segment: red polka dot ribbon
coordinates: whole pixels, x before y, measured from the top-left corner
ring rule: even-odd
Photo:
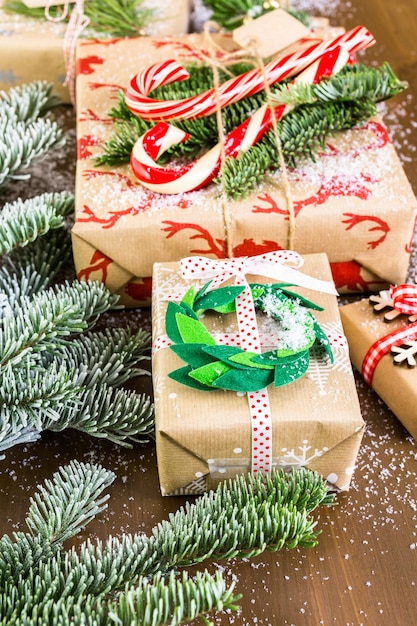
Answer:
[[[182,276],[187,279],[202,279],[211,280],[210,289],[214,289],[230,278],[235,277],[235,284],[245,286],[244,290],[236,299],[236,311],[240,343],[240,347],[244,350],[261,353],[261,344],[252,294],[246,278],[246,274],[259,275],[283,282],[294,284],[332,293],[336,293],[333,283],[322,281],[306,275],[285,264],[289,263],[298,267],[304,262],[298,253],[292,251],[282,250],[252,257],[241,257],[223,260],[214,260],[199,256],[183,258],[180,262]],[[251,460],[251,472],[256,473],[269,473],[272,468],[272,419],[268,392],[266,388],[255,392],[247,393],[250,412],[252,449]]]
[[[185,279],[202,279],[207,281],[211,280],[210,289],[215,289],[228,279],[238,276],[257,275],[272,279],[279,282],[283,282],[330,294],[337,295],[337,292],[332,281],[324,281],[302,273],[297,268],[301,267],[304,261],[298,253],[290,250],[279,250],[250,257],[240,257],[228,259],[216,260],[200,256],[194,256],[183,258],[180,262],[180,268],[182,275]]]
[[[392,332],[378,340],[369,348],[364,358],[362,365],[361,372],[364,379],[367,384],[371,386],[375,370],[381,359],[385,354],[389,353],[392,347],[417,338],[417,323],[413,323],[404,328],[398,329]],[[417,285],[411,284],[402,284],[390,287],[390,297],[395,309],[406,315],[412,315],[417,314]]]

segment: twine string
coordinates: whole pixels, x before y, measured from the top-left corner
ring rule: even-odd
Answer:
[[[273,112],[274,106],[274,101],[272,97],[270,85],[267,80],[264,62],[258,50],[259,50],[256,40],[251,40],[250,44],[253,48],[253,52],[263,79],[266,98],[266,103],[270,111],[274,139],[278,155],[278,160],[281,172],[285,201],[289,219],[288,223],[287,244],[286,248],[290,250],[294,249],[295,221],[295,215],[294,204],[289,180],[288,171],[285,161],[283,152],[281,139],[279,133],[277,120]]]
[[[282,144],[279,134],[277,121],[273,113],[274,103],[267,77],[263,60],[260,54],[256,38],[251,38],[243,49],[230,53],[223,49],[212,37],[211,31],[219,29],[218,24],[211,22],[207,22],[204,27],[204,35],[208,50],[208,55],[201,53],[201,59],[210,66],[213,74],[213,80],[218,136],[220,147],[220,170],[219,174],[223,221],[224,225],[226,253],[229,258],[233,257],[233,252],[230,233],[231,229],[231,217],[230,210],[223,184],[224,172],[224,164],[226,160],[225,147],[225,134],[223,125],[222,110],[219,94],[220,81],[219,74],[220,69],[230,75],[226,64],[233,62],[243,62],[250,63],[260,71],[262,76],[267,105],[270,111],[272,126],[272,130],[277,151],[282,180],[284,197],[288,215],[287,249],[294,250],[295,222],[295,212],[288,172],[283,153]],[[215,57],[215,51],[221,52],[221,61]]]
[[[91,20],[84,14],[84,0],[76,0],[73,9],[69,18],[68,24],[64,36],[63,47],[66,75],[64,82],[64,86],[68,86],[71,101],[74,107],[76,103],[75,96],[75,53],[77,40],[82,32],[89,24]],[[65,21],[69,14],[69,0],[65,0],[62,12],[54,16],[50,14],[51,0],[45,7],[45,16],[48,21],[55,22]]]
[[[208,46],[210,63],[213,75],[214,94],[216,106],[216,117],[218,134],[218,138],[220,146],[220,168],[219,172],[220,182],[220,190],[222,209],[222,213],[225,236],[226,256],[230,258],[233,256],[232,239],[230,234],[231,228],[231,217],[228,203],[222,180],[224,175],[224,164],[226,160],[225,143],[225,133],[223,125],[222,109],[219,94],[220,81],[219,70],[224,68],[224,58],[222,64],[214,58],[214,49],[221,50],[219,46],[215,44],[214,40],[210,33],[210,28],[213,24],[208,22],[204,28],[204,33]]]

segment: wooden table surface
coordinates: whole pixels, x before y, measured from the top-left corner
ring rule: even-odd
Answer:
[[[264,554],[251,560],[208,563],[210,570],[221,569],[228,581],[236,580],[236,591],[243,594],[238,614],[218,615],[214,618],[215,625],[256,626],[292,625],[297,626],[339,625],[350,626],[412,626],[417,624],[417,445],[380,399],[356,376],[361,408],[367,426],[350,491],[337,495],[337,507],[330,509],[320,508],[315,515],[321,532],[318,547]],[[71,459],[100,463],[117,474],[117,479],[109,490],[111,497],[108,510],[87,527],[78,538],[81,542],[88,536],[106,537],[110,534],[149,532],[154,525],[184,503],[185,498],[162,498],[159,493],[154,443],[128,450],[70,431],[55,435],[45,433],[38,442],[10,449],[0,464],[0,534],[25,529],[24,521],[29,499],[38,484]],[[372,64],[389,61],[400,78],[409,82],[408,91],[382,106],[381,110],[415,193],[417,189],[417,119],[415,113],[417,90],[417,0],[398,0],[394,3],[378,0],[345,2],[298,2],[297,7],[311,9],[318,15],[330,10],[332,23],[351,27],[363,23],[376,37],[376,45],[367,51],[363,61]],[[30,186],[20,183],[8,186],[1,201],[51,190],[72,189],[74,182],[75,143],[74,114],[68,107],[59,114],[68,131],[68,145],[57,158],[53,155],[33,169]],[[106,323],[116,326],[127,325],[150,328],[148,309],[107,315]],[[415,280],[416,244],[410,265],[409,280]],[[148,379],[139,383],[138,390],[151,393]]]

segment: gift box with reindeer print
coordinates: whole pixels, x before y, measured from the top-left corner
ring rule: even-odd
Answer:
[[[76,190],[76,222],[72,232],[75,263],[79,278],[102,280],[128,307],[150,304],[153,262],[171,262],[192,254],[203,254],[215,259],[292,248],[303,254],[327,252],[336,286],[340,293],[373,291],[404,280],[407,272],[416,211],[416,200],[383,122],[375,116],[348,130],[331,135],[313,159],[305,158],[295,165],[268,175],[260,184],[242,198],[230,199],[221,193],[219,184],[212,182],[197,190],[168,194],[145,188],[134,174],[129,163],[99,166],[97,159],[103,155],[103,146],[115,133],[114,119],[110,112],[118,103],[118,94],[124,92],[132,76],[155,63],[175,58],[184,65],[196,63],[199,56],[206,54],[204,34],[192,34],[181,37],[120,40],[109,45],[83,41],[78,47],[78,63],[79,73],[77,79],[77,120],[78,156]],[[216,40],[222,55],[237,48],[231,37],[218,35]]]

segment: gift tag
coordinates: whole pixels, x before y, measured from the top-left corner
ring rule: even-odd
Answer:
[[[310,30],[302,23],[287,12],[281,9],[275,9],[237,28],[233,32],[233,40],[242,47],[248,46],[251,42],[255,42],[260,55],[264,57],[272,56],[291,45],[301,38],[311,36]]]

